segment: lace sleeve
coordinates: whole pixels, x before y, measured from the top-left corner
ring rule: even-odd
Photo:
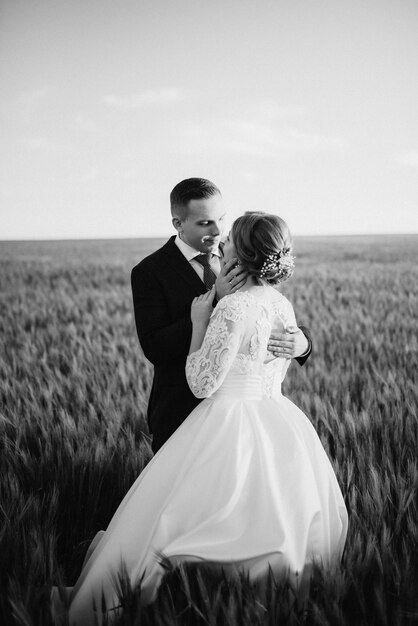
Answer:
[[[290,326],[297,326],[297,323],[293,307],[290,301],[284,296],[280,293],[281,297],[275,304],[274,309],[276,317],[280,320],[286,330]]]
[[[239,349],[243,333],[243,319],[245,314],[243,304],[235,294],[225,297],[219,302],[213,313],[208,326],[201,348],[188,356],[186,363],[186,379],[193,394],[198,398],[208,397],[218,389],[224,380]]]
[[[290,326],[297,326],[297,323],[293,307],[290,301],[285,297],[281,295],[280,300],[276,304],[274,308],[276,317],[280,322],[283,326],[285,330]],[[280,378],[281,382],[283,382],[290,364],[292,360],[288,359],[284,359],[280,371]]]

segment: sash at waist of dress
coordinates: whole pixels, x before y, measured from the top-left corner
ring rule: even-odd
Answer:
[[[224,396],[233,397],[245,400],[251,399],[260,400],[265,394],[265,388],[262,376],[254,374],[244,374],[230,373],[216,392],[212,396],[212,398]]]

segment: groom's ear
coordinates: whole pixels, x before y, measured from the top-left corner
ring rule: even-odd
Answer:
[[[172,223],[174,227],[177,231],[179,233],[183,232],[182,222],[181,221],[178,217],[174,216],[172,219]]]

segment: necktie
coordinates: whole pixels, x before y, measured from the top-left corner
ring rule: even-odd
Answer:
[[[215,273],[210,266],[209,260],[212,255],[206,254],[201,254],[192,258],[202,265],[204,270],[203,281],[207,290],[210,290],[215,282],[217,277]]]

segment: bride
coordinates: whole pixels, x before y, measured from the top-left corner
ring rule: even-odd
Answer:
[[[289,325],[297,326],[292,305],[274,286],[290,276],[293,270],[290,236],[286,223],[278,216],[252,211],[236,219],[224,247],[224,263],[234,257],[249,271],[246,283],[239,291],[225,297],[213,308],[214,289],[193,300],[191,312],[193,330],[186,370],[187,381],[193,393],[203,400],[153,458],[130,489],[89,557],[71,594],[70,626],[101,623],[100,607],[103,593],[108,611],[118,606],[115,579],[123,564],[132,584],[141,583],[143,602],[153,601],[164,572],[159,554],[173,562],[204,562],[231,572],[245,571],[252,580],[265,580],[271,567],[276,578],[287,576],[295,586],[308,580],[313,562],[318,561],[327,566],[341,557],[347,531],[347,514],[343,498],[330,462],[310,421],[280,390],[290,360],[273,358],[266,348],[272,330],[281,332]]]

